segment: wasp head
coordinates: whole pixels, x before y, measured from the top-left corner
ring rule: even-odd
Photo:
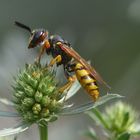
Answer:
[[[31,33],[31,36],[29,40],[29,44],[28,48],[33,48],[39,45],[43,45],[44,41],[48,38],[48,32],[46,30],[42,29],[35,29],[37,30],[33,30]]]
[[[33,48],[38,46],[39,45],[43,45],[44,42],[47,38],[48,40],[48,31],[47,31],[43,29],[37,29],[32,31],[31,28],[21,23],[16,21],[15,24],[16,25],[29,31],[31,35],[30,40],[29,38],[29,43],[28,48]]]

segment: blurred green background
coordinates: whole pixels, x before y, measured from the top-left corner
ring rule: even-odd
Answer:
[[[69,1],[65,0],[41,0],[37,1],[33,0],[23,0],[25,1],[14,0],[10,1],[6,0],[1,0],[0,3],[0,90],[1,96],[11,98],[11,90],[12,76],[16,74],[19,68],[22,68],[26,62],[32,62],[37,55],[39,49],[27,50],[29,33],[13,25],[15,20],[16,20],[28,25],[33,29],[36,28],[44,28],[49,30],[50,34],[58,34],[70,42],[75,50],[83,57],[87,60],[91,60],[91,63],[102,76],[107,83],[112,87],[112,92],[120,94],[125,96],[124,102],[125,101],[131,104],[136,108],[139,109],[140,104],[139,99],[140,85],[139,87],[140,79],[140,0],[89,0],[86,1],[82,0],[73,0]],[[86,115],[79,115],[75,116],[63,117],[57,121],[50,125],[49,134],[50,140],[54,139],[69,140],[73,139],[76,140],[87,139],[79,135],[80,130],[84,130],[91,124]],[[38,139],[38,134],[34,127],[21,135],[21,139],[29,138],[27,139]],[[81,89],[77,95],[73,97],[72,101],[80,103],[89,99],[88,95]],[[10,126],[8,121],[6,126],[5,126],[6,122],[2,122],[0,126],[3,127]],[[104,88],[103,92],[106,92]]]

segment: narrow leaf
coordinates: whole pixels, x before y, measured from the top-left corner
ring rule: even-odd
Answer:
[[[130,134],[127,132],[122,134],[116,139],[119,140],[129,140],[130,138]]]
[[[97,136],[93,128],[89,127],[88,131],[83,133],[85,134],[84,135],[94,140],[97,140]]]
[[[17,134],[26,130],[29,128],[29,124],[24,124],[22,123],[14,127],[6,129],[0,130],[0,137],[11,135]]]
[[[96,107],[101,105],[112,99],[117,98],[121,98],[123,97],[117,94],[108,94],[104,96],[99,98],[96,102],[91,101],[91,102],[85,104],[75,107],[74,107],[70,109],[66,109],[62,110],[61,115],[71,115],[81,113],[89,110]]]
[[[106,121],[101,113],[98,109],[95,108],[91,111],[93,112],[87,112],[87,113],[90,117],[96,121],[100,122],[100,124],[101,124],[107,129],[109,129],[109,127]]]
[[[14,106],[14,103],[11,101],[5,98],[1,98],[0,96],[0,103],[5,104],[3,105]]]
[[[123,122],[122,123],[122,127],[124,127],[127,123],[129,119],[129,112],[126,112],[124,116]]]
[[[12,112],[0,111],[0,117],[20,117],[20,115],[18,113]]]

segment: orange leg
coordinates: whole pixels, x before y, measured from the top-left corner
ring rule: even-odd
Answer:
[[[41,56],[42,56],[46,49],[50,47],[50,44],[48,40],[47,39],[41,47],[40,52],[37,58],[36,57],[36,62],[39,63],[40,63]]]
[[[61,55],[59,55],[57,56],[51,60],[48,66],[51,67],[56,63],[58,63],[62,61],[62,59]]]
[[[62,93],[66,90],[69,90],[72,85],[75,81],[76,80],[76,76],[74,75],[72,76],[67,77],[68,81],[66,84],[59,89],[59,92]],[[61,55],[59,55],[57,56],[51,60],[48,66],[48,67],[52,67],[55,63],[58,63],[62,61],[62,59]]]
[[[76,76],[74,74],[72,77],[71,75],[68,79],[68,82],[62,87],[59,89],[59,92],[62,93],[66,90],[69,90],[74,82],[76,81]]]
[[[42,46],[40,50],[40,52],[35,61],[37,64],[40,63],[41,58],[43,54],[45,51],[45,46]]]
[[[48,70],[48,68],[52,67],[55,63],[57,63],[61,62],[62,58],[61,59],[61,55],[59,55],[57,56],[51,60],[48,66],[43,69],[43,71]]]

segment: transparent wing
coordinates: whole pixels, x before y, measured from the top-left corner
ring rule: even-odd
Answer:
[[[69,47],[65,44],[62,44],[58,47],[62,47],[60,48],[67,53],[69,55],[73,57],[73,58],[84,66],[84,68],[88,70],[91,76],[93,76],[99,83],[104,85],[108,88],[110,89],[111,88],[102,78],[93,67],[92,68],[90,64],[88,64],[88,62],[84,59],[73,49]]]

